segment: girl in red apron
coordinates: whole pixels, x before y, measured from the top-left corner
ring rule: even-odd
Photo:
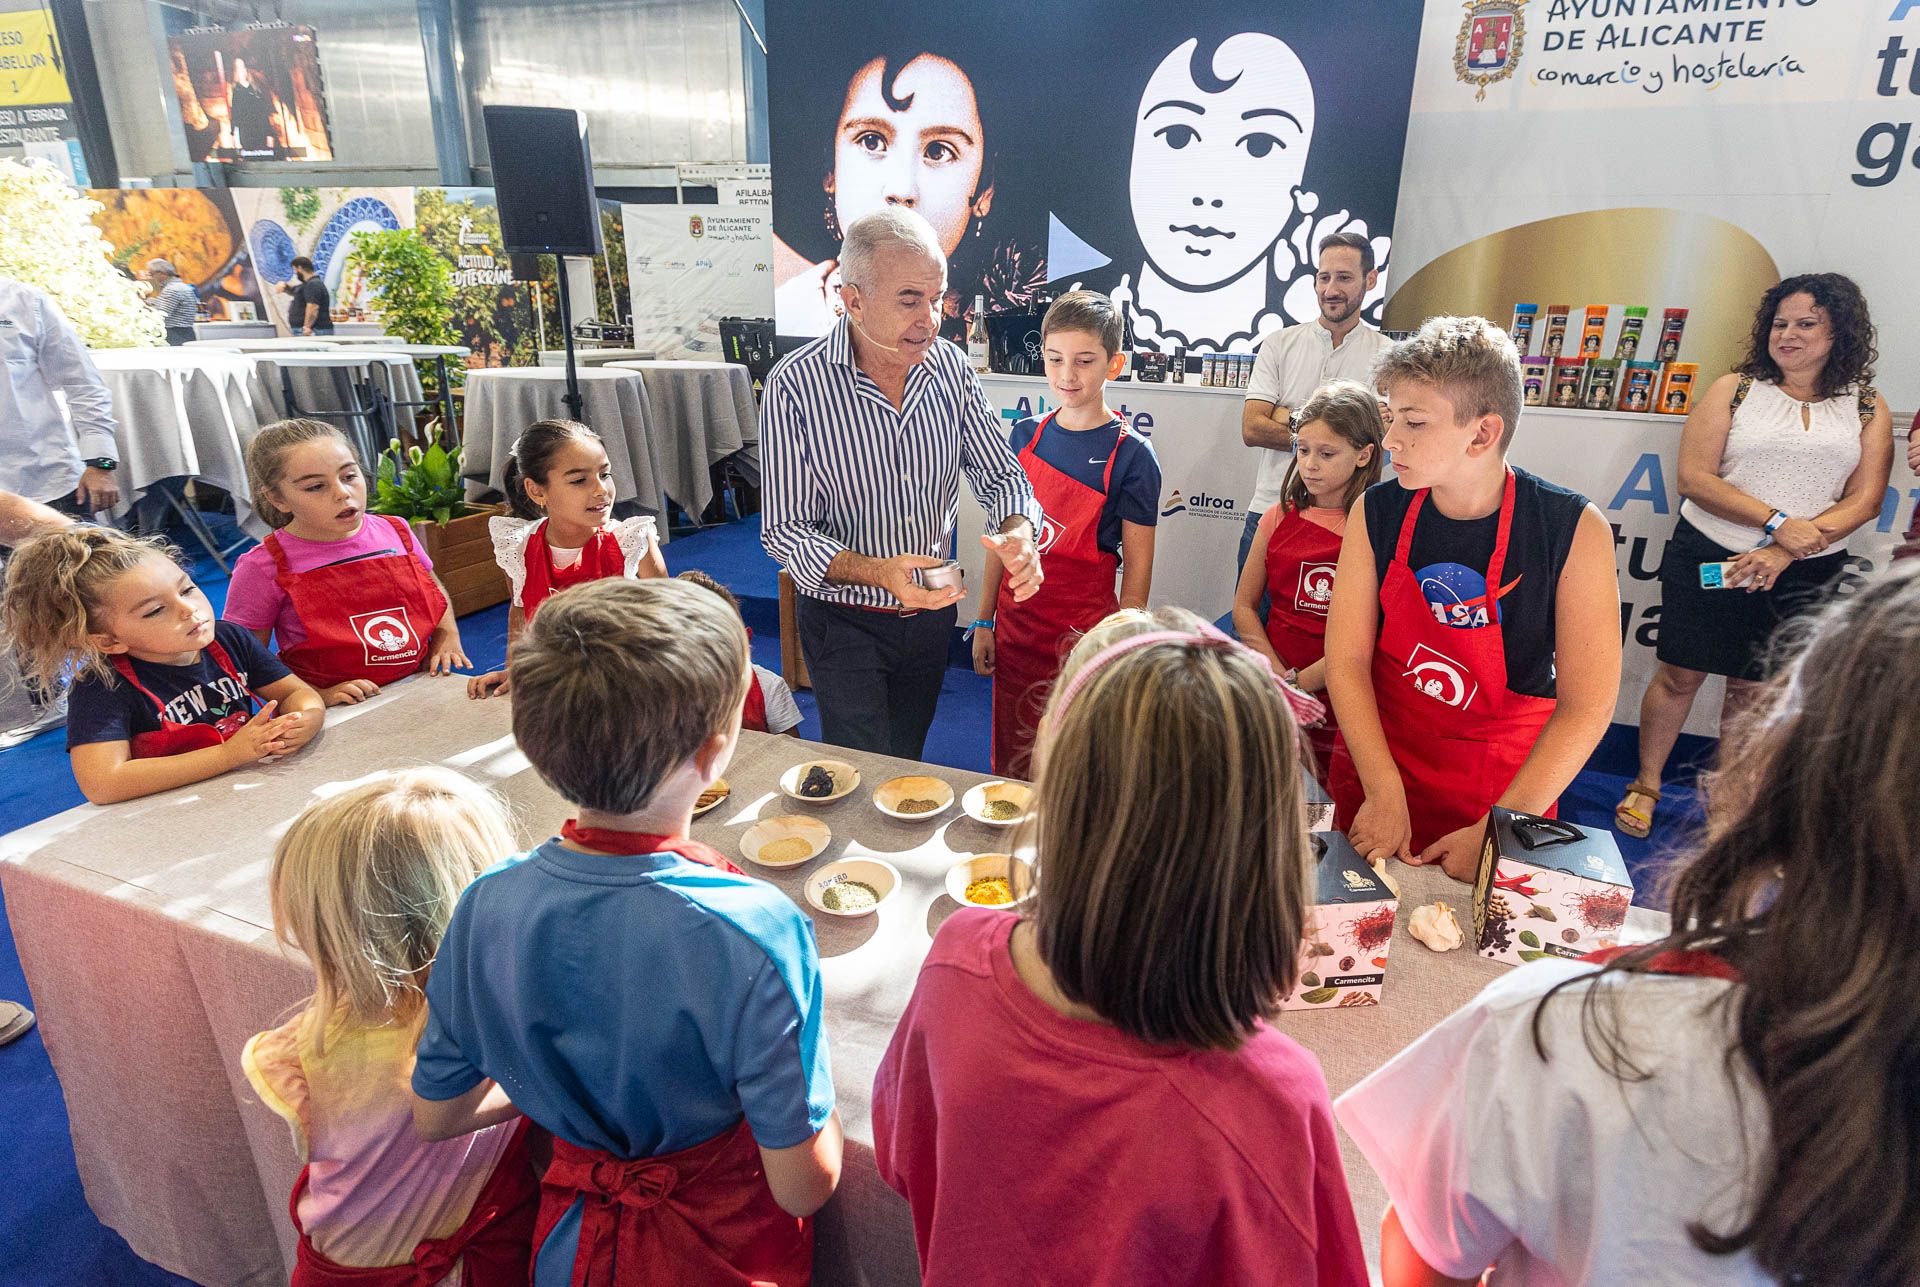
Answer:
[[[335,705],[362,701],[384,685],[424,669],[439,675],[468,666],[450,602],[407,523],[396,517],[366,513],[367,485],[363,465],[339,430],[318,421],[295,419],[267,426],[248,447],[248,466],[255,483],[257,507],[277,530],[237,563],[225,613],[227,618],[254,630],[263,643],[271,633],[285,663]]]
[[[308,954],[318,987],[308,1007],[284,1025],[251,1038],[241,1054],[242,1068],[262,1104],[288,1123],[303,1165],[290,1197],[290,1218],[300,1237],[291,1287],[525,1287],[540,1193],[524,1118],[448,1141],[426,1142],[413,1127],[408,1079],[424,1011],[422,986],[461,887],[517,847],[499,800],[458,773],[432,768],[403,771],[317,802],[299,816],[276,848],[271,884],[276,933]]]
[[[600,438],[584,424],[567,420],[542,420],[527,428],[514,443],[502,483],[514,513],[488,520],[496,560],[508,577],[513,597],[509,615],[509,650],[546,598],[569,587],[608,577],[661,577],[667,575],[653,517],[612,518],[615,493],[611,466]],[[510,691],[506,669],[470,679],[469,696],[478,699]]]
[[[301,748],[320,729],[324,714],[323,700],[241,627],[216,620],[209,601],[162,545],[107,528],[79,527],[47,534],[18,547],[8,567],[4,610],[9,638],[19,652],[25,677],[47,693],[57,691],[63,676],[72,673],[67,738],[76,781],[93,803],[112,803],[206,780],[223,772]]]
[[[1277,671],[1306,692],[1325,693],[1324,637],[1341,543],[1349,512],[1364,491],[1380,480],[1384,426],[1375,394],[1357,382],[1337,381],[1318,390],[1296,413],[1295,456],[1283,485],[1282,499],[1263,516],[1235,593],[1234,621],[1242,642],[1267,656]],[[1315,776],[1325,785],[1337,727],[1331,713],[1321,726],[1307,731]],[[1263,621],[1259,605],[1264,596],[1269,604]]]
[[[1017,603],[991,553],[985,566],[980,616],[972,628],[976,672],[993,676],[992,771],[1001,777],[1030,778],[1032,745],[1047,691],[1077,638],[1120,607],[1144,608],[1149,595],[1160,480],[1158,462],[1146,440],[1134,437],[1104,401],[1104,384],[1121,369],[1119,318],[1107,296],[1074,290],[1051,304],[1042,325],[1048,385],[1061,405],[1030,428],[1026,421],[1012,430],[1019,457],[1045,518],[1037,542],[1046,579],[1031,597]],[[1043,459],[1043,439],[1049,455],[1089,466],[1079,477]],[[1116,591],[1123,552],[1125,577]],[[1125,454],[1124,477],[1115,476]],[[1112,432],[1111,446],[1097,450]],[[1097,485],[1090,468],[1098,463]]]

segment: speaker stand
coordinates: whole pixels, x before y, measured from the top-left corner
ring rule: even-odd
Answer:
[[[564,349],[567,391],[562,400],[571,418],[577,421],[583,421],[583,401],[579,389],[577,374],[570,293],[564,256],[555,255]]]

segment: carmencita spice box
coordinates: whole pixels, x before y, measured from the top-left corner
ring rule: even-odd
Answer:
[[[1377,1005],[1380,1001],[1397,907],[1395,896],[1341,833],[1326,831],[1311,833],[1314,850],[1315,906],[1308,910],[1298,983],[1282,1007],[1288,1010],[1342,1008]]]
[[[1475,884],[1473,918],[1478,955],[1514,964],[1550,957],[1578,958],[1593,950],[1616,945],[1632,899],[1633,883],[1610,832],[1496,807],[1491,810]]]

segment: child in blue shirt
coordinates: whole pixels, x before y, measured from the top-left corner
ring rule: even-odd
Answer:
[[[611,578],[557,595],[530,624],[512,660],[514,738],[543,779],[579,810],[558,836],[482,875],[460,898],[427,988],[429,1010],[413,1078],[416,1124],[430,1140],[526,1115],[556,1136],[535,1234],[535,1287],[573,1282],[577,1261],[590,1282],[809,1281],[813,1214],[838,1181],[842,1145],[823,1027],[823,986],[811,922],[779,889],[742,875],[715,851],[686,837],[695,800],[723,772],[733,752],[750,674],[745,630],[721,600],[692,584]]]

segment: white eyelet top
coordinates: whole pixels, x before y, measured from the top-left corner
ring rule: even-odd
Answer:
[[[1756,380],[1733,416],[1721,462],[1720,477],[1746,493],[1795,518],[1812,519],[1838,500],[1861,458],[1863,429],[1859,415],[1859,393],[1853,388],[1826,400],[1803,404],[1780,390],[1776,384]],[[1728,549],[1742,551],[1756,547],[1767,539],[1763,529],[1717,517],[1690,501],[1682,501],[1679,513],[1707,538]],[[1809,409],[1803,425],[1802,405]]]
[[[488,526],[496,561],[509,578],[513,605],[521,606],[526,567],[525,559],[529,540],[536,539],[547,521],[543,518],[534,520],[498,515],[490,518]],[[639,563],[657,541],[656,519],[647,515],[613,521],[609,526],[622,552],[624,577],[634,578]],[[554,547],[554,562],[557,567],[571,566],[580,557],[580,550],[566,551]]]

